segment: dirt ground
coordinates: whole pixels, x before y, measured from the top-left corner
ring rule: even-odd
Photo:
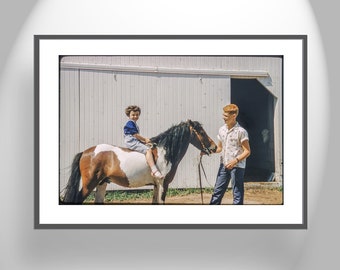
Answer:
[[[279,205],[283,204],[283,193],[278,187],[275,183],[261,182],[255,183],[245,183],[245,192],[244,205]],[[201,194],[191,194],[183,196],[166,196],[166,204],[202,204]],[[120,202],[123,204],[151,204],[151,199],[135,199],[137,200],[126,201]],[[221,204],[232,204],[232,191],[229,189],[225,194]],[[203,204],[209,204],[211,197],[211,193],[203,193]],[[115,204],[119,204],[119,202],[115,202]]]

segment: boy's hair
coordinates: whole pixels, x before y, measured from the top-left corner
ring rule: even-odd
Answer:
[[[236,116],[238,115],[239,111],[239,109],[237,105],[233,104],[228,104],[230,105],[226,105],[223,109],[224,112],[227,113],[232,114],[236,114]]]
[[[141,110],[139,106],[133,105],[128,106],[125,110],[125,114],[129,117],[131,112],[133,111],[134,112],[139,112],[141,115]]]

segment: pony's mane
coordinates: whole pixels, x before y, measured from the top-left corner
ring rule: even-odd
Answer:
[[[166,152],[165,157],[166,161],[175,164],[179,160],[182,153],[187,150],[189,144],[190,138],[190,122],[181,122],[180,124],[172,126],[164,132],[150,139],[154,143],[155,143],[159,146],[164,147]],[[196,121],[191,121],[191,125],[196,129],[201,127],[200,123]]]

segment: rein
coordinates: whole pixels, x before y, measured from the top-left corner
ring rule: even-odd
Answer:
[[[201,169],[202,169],[204,175],[207,182],[208,182],[205,170],[204,169],[202,161],[202,155],[200,155],[200,159],[198,165],[199,184],[200,185],[201,201],[203,206],[204,202],[203,197],[203,188],[202,184]],[[199,135],[197,131],[194,127],[190,125],[192,130],[195,134],[202,147],[203,150],[208,156],[210,153],[209,149],[208,149]]]
[[[201,167],[204,174],[206,180],[207,182],[207,178],[202,162],[202,156],[201,154],[198,166],[199,181],[201,194],[201,199],[202,205],[204,204],[203,197],[203,189],[202,185],[201,172]]]

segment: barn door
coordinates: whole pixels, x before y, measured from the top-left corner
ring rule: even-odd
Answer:
[[[245,174],[245,181],[272,181],[274,175],[275,169],[274,144],[274,110],[276,99],[257,79],[231,79],[231,102],[236,104],[239,106],[240,112],[238,118],[239,124],[248,130],[252,154],[247,160],[247,166]]]

